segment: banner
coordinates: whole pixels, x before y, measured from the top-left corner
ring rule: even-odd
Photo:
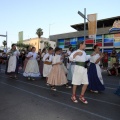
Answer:
[[[88,22],[88,32],[89,38],[95,39],[97,31],[97,14],[90,14],[87,16],[89,21]]]
[[[23,41],[23,31],[22,31],[18,33],[19,41],[21,44]]]

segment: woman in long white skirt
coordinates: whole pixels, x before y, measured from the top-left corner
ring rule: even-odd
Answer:
[[[28,53],[27,58],[29,59],[26,66],[25,70],[23,74],[23,76],[28,77],[28,80],[33,79],[31,80],[36,80],[33,78],[37,77],[41,76],[40,75],[38,63],[36,59],[37,59],[37,53],[35,52],[36,50],[35,46],[34,48],[33,46],[31,52]]]
[[[7,69],[6,69],[8,74],[10,75],[10,78],[15,78],[16,79],[17,78],[18,70],[18,58],[20,54],[21,53],[17,50],[16,49],[16,45],[14,44],[12,44],[12,48],[7,54],[9,57]]]

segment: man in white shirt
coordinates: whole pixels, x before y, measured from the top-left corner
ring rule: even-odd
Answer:
[[[79,49],[72,53],[69,58],[71,62],[72,61],[75,61],[76,64],[74,70],[72,81],[73,86],[73,90],[72,97],[71,96],[72,101],[76,103],[78,102],[76,98],[76,92],[77,86],[83,84],[81,92],[79,99],[81,101],[85,104],[86,104],[88,103],[86,99],[84,97],[85,92],[87,88],[88,84],[87,68],[85,68],[85,63],[90,57],[91,56],[87,56],[85,52],[85,50],[84,52],[86,46],[84,41],[82,41],[79,46]]]

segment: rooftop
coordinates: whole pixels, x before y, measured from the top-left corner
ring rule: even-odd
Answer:
[[[112,27],[113,24],[115,20],[120,20],[120,16],[116,16],[116,17],[109,18],[98,20],[97,21],[97,28],[111,27]],[[80,24],[71,25],[71,27],[78,31],[83,31],[84,29],[84,23],[80,23]],[[88,31],[88,22],[86,22],[86,28]]]
[[[40,38],[36,37],[35,38],[31,38],[23,40],[23,42],[26,41],[35,40]],[[49,38],[42,37],[39,39],[44,40],[49,40]]]

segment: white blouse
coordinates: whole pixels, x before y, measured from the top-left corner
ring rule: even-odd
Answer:
[[[55,55],[54,57],[53,55],[52,64],[57,64],[55,63],[61,62],[61,56],[59,55]]]
[[[68,56],[72,55],[71,54],[71,51],[67,51]]]
[[[46,53],[42,53],[41,56],[43,58],[45,54]]]
[[[86,52],[82,50],[79,49],[75,51],[70,55],[69,60],[70,58],[70,61],[85,62],[89,60],[91,56],[90,55],[86,55]],[[74,54],[78,52],[82,52],[84,54],[80,55],[82,56],[78,55],[74,58],[73,57]]]
[[[29,60],[35,60],[37,58],[38,54],[35,52],[29,52],[27,56],[28,57],[31,57]],[[33,56],[34,57],[32,57],[31,56]]]
[[[100,55],[99,54],[95,54],[97,55],[91,56],[90,61],[91,63],[95,63],[96,62],[99,57],[100,59]],[[100,65],[100,61],[96,64]]]
[[[13,56],[17,56],[18,58],[20,54],[21,53],[17,50],[13,52],[12,55]],[[10,52],[11,54],[11,51],[7,52],[9,53]]]
[[[52,60],[53,56],[48,53],[44,55],[43,60],[44,61],[52,62]],[[46,60],[47,57],[48,57],[50,58]]]

